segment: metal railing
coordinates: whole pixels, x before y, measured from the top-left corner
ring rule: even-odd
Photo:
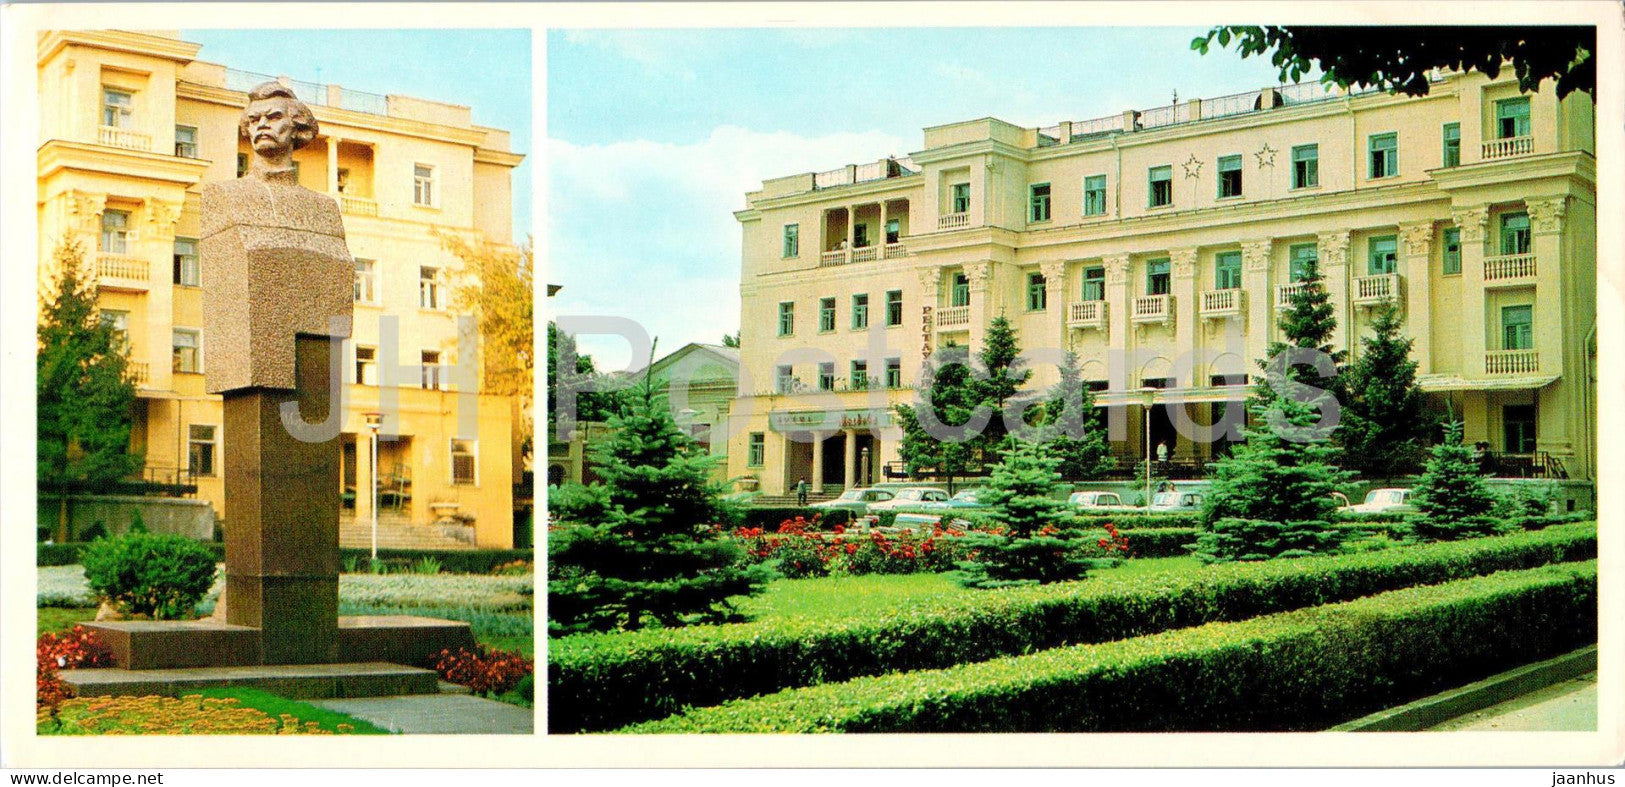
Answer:
[[[1485,355],[1485,373],[1491,375],[1522,374],[1539,372],[1538,350],[1497,350],[1487,351]]]
[[[1484,262],[1484,281],[1489,282],[1498,282],[1535,277],[1536,273],[1536,261],[1534,253],[1505,255],[1486,258]]]
[[[279,81],[291,88],[299,99],[307,104],[342,108],[348,110],[384,116],[389,116],[387,96],[339,87],[339,102],[333,105],[329,100],[329,85],[229,68],[225,70],[225,88],[240,92],[247,92],[258,85],[270,81]]]
[[[1532,152],[1533,136],[1521,136],[1485,141],[1482,145],[1482,156],[1483,160],[1489,160],[1526,155]]]
[[[99,126],[98,131],[98,144],[125,149],[143,151],[151,151],[152,147],[151,135],[145,133],[111,126]]]
[[[1497,452],[1485,451],[1478,454],[1479,469],[1482,474],[1502,478],[1531,478],[1566,479],[1568,475],[1562,462],[1545,451],[1523,452]]]
[[[1118,133],[1124,130],[1124,115],[1120,113],[1115,115],[1082,121],[1073,121],[1071,128],[1071,140],[1076,141],[1111,133]]]
[[[1279,86],[1275,89],[1285,105],[1292,105],[1316,102],[1337,98],[1341,96],[1337,89],[1317,82],[1310,82]]]
[[[1191,120],[1191,106],[1187,103],[1182,103],[1148,109],[1136,113],[1136,129],[1148,129],[1188,122]]]
[[[1104,300],[1075,302],[1069,305],[1068,320],[1068,325],[1072,327],[1104,327],[1107,315],[1108,303]]]
[[[1236,94],[1209,99],[1203,99],[1201,105],[1201,119],[1209,119],[1247,113],[1260,109],[1260,99],[1264,91],[1255,90],[1246,93]]]
[[[937,310],[935,317],[937,326],[949,326],[966,324],[970,323],[970,306],[958,306],[956,307],[944,307]]]

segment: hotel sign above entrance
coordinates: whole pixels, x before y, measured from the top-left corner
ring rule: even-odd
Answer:
[[[769,426],[773,431],[782,432],[810,431],[859,430],[890,427],[894,423],[892,413],[886,410],[813,410],[813,411],[773,412],[769,414]]]

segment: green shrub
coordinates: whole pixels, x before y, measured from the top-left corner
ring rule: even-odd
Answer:
[[[1085,543],[1076,529],[1055,527],[1054,522],[1064,516],[1065,505],[1052,497],[1060,487],[1060,456],[1051,456],[1047,446],[1011,438],[978,499],[988,504],[991,517],[1005,529],[998,533],[974,532],[965,535],[970,551],[960,566],[959,582],[968,587],[990,589],[1027,584],[1043,584],[1084,579],[1090,570],[1113,566],[1112,559],[1087,555]],[[1039,441],[1045,440],[1044,432],[1039,432]]]
[[[1226,518],[1215,521],[1210,528],[1199,533],[1190,550],[1205,563],[1239,561],[1259,561],[1280,558],[1293,558],[1337,552],[1348,532],[1323,521],[1278,522],[1240,518]]]
[[[424,556],[414,563],[412,567],[413,572],[418,574],[429,575],[439,574],[442,569],[442,564],[435,556]]]
[[[819,524],[819,529],[828,530],[837,525],[848,525],[855,517],[853,512],[839,509],[835,510],[824,510],[805,507],[763,507],[742,509],[741,527],[758,527],[768,531],[774,531],[784,521],[802,518],[810,521],[816,519]]]
[[[1413,498],[1421,516],[1413,520],[1418,536],[1430,540],[1450,540],[1481,535],[1495,531],[1500,521],[1489,517],[1497,503],[1497,496],[1489,487],[1470,448],[1462,443],[1462,422],[1453,421],[1448,424],[1444,441],[1432,448],[1423,474],[1414,488]]]
[[[897,670],[931,669],[1080,642],[1107,641],[1222,620],[1233,620],[1348,599],[1398,588],[1596,556],[1596,525],[1586,523],[1491,539],[1428,545],[1349,556],[1221,565],[1183,574],[1115,578],[1111,583],[1068,583],[954,595],[882,617],[840,621],[786,621],[555,639],[549,648],[550,728],[556,732],[604,730],[677,712],[687,705],[712,705],[729,699]]]
[[[909,672],[817,686],[688,711],[682,715],[630,728],[626,732],[744,733],[883,732],[1039,732],[1298,731],[1319,729],[1596,640],[1596,563],[1502,573],[1435,586],[1399,590],[1343,603],[1107,643],[1075,646],[939,670]]]
[[[379,548],[378,553],[380,559],[411,566],[424,557],[431,557],[440,562],[442,573],[488,574],[501,565],[521,560],[534,561],[534,549],[428,550]],[[358,569],[366,567],[370,558],[370,550],[366,548],[340,548],[341,560],[353,558]]]
[[[82,560],[88,585],[95,595],[132,614],[149,615],[157,619],[174,619],[189,614],[212,586],[216,570],[214,553],[202,544],[180,536],[133,532],[115,539],[102,539],[83,549]]]
[[[1121,530],[1120,535],[1128,540],[1129,558],[1158,558],[1182,556],[1191,553],[1186,547],[1195,541],[1199,531],[1194,528],[1155,527],[1151,528]],[[1106,530],[1086,532],[1085,540],[1090,543],[1096,543],[1098,539],[1106,536]]]

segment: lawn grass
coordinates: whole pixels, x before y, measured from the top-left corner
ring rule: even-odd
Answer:
[[[159,735],[182,734],[236,734],[259,735],[282,734],[391,734],[369,722],[299,701],[286,699],[260,690],[244,688],[207,689],[181,697],[143,696],[86,697],[66,700],[53,712],[42,708],[36,715],[36,732],[41,735],[90,735],[123,734]]]
[[[93,621],[98,611],[95,607],[42,607],[37,609],[37,626],[36,637],[49,633],[62,633],[71,629],[74,625]]]
[[[337,732],[339,724],[350,725],[354,734],[394,734],[389,731],[343,713],[296,700],[287,699],[258,689],[238,687],[218,687],[199,690],[198,694],[206,698],[235,698],[243,706],[260,710],[273,717],[293,716],[302,726],[314,721],[321,729]]]

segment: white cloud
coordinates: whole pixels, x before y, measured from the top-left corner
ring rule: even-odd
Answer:
[[[547,281],[565,287],[548,305],[552,314],[613,315],[634,318],[660,339],[662,355],[692,341],[717,343],[723,334],[739,330],[740,227],[731,213],[745,207],[744,193],[758,189],[765,179],[871,161],[909,150],[904,139],[880,132],[842,133],[813,137],[721,126],[706,139],[687,145],[636,140],[600,145],[580,145],[556,139],[547,142],[548,214],[542,263]],[[593,355],[602,369],[624,368],[631,359],[624,341],[583,335],[579,343],[583,352]]]
[[[563,32],[564,40],[573,45],[595,47],[618,55],[653,70],[659,71],[665,77],[675,77],[685,81],[693,81],[697,78],[695,72],[680,61],[692,55],[692,45],[685,45],[682,39],[664,31],[609,29],[568,29]]]

